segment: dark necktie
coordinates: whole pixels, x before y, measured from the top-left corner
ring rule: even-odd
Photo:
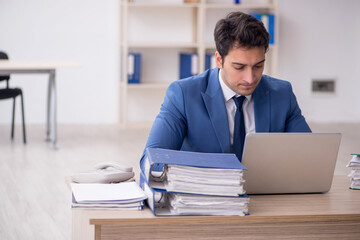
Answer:
[[[233,148],[234,152],[241,163],[243,149],[245,138],[245,133],[246,135],[245,129],[244,118],[242,105],[245,98],[245,96],[236,97],[234,96],[233,98],[237,108],[234,121],[233,145]]]

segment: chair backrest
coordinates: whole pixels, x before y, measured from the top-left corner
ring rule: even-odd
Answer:
[[[0,59],[4,60],[8,60],[9,58],[7,54],[5,52],[1,51],[0,52]],[[0,81],[4,81],[4,80],[8,81],[10,77],[9,75],[2,75],[4,76],[0,76]],[[8,87],[8,83],[7,81],[7,85]]]

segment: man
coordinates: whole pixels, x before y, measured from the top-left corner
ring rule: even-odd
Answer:
[[[247,14],[240,12],[232,12],[224,19],[218,20],[214,32],[216,47],[215,59],[217,68],[206,71],[199,75],[173,82],[167,90],[160,112],[154,122],[145,149],[151,147],[198,152],[225,153],[235,152],[241,162],[241,157],[245,133],[258,132],[312,132],[301,113],[290,83],[263,75],[265,55],[269,45],[269,35],[262,22]],[[238,99],[242,99],[243,103],[237,103]],[[143,167],[143,158],[140,165]]]

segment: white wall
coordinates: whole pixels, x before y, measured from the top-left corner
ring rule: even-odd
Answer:
[[[359,60],[360,48],[360,17],[358,13],[360,9],[360,1],[354,0],[279,0],[280,18],[280,33],[279,62],[278,66],[279,77],[291,81],[303,111],[308,121],[319,122],[360,122],[360,81],[358,81],[360,74],[360,64]],[[336,94],[311,94],[311,82],[312,78],[336,78]]]
[[[95,0],[66,0],[62,1],[50,0],[14,0],[10,1],[0,0],[0,49],[6,50],[13,60],[64,61],[69,60],[78,62],[82,67],[75,69],[59,69],[57,76],[58,98],[58,123],[117,123],[119,108],[118,100],[119,58],[118,33],[119,29],[118,18],[118,0],[99,1]],[[279,59],[277,77],[291,81],[302,109],[308,121],[319,122],[335,122],[339,121],[360,122],[360,83],[357,79],[360,74],[358,57],[360,53],[360,17],[357,12],[360,8],[360,1],[354,0],[279,0],[280,20]],[[33,76],[12,76],[11,86],[21,86],[25,92],[26,123],[45,123],[45,106],[47,78],[40,75]],[[311,78],[336,78],[337,82],[336,94],[316,95],[311,93]],[[0,101],[0,123],[7,124],[11,121],[11,101]],[[141,111],[134,109],[130,119],[134,120]],[[152,111],[157,112],[160,106],[157,99]],[[16,116],[20,121],[20,111]],[[139,120],[145,120],[139,116]]]
[[[96,0],[29,0],[0,0],[0,49],[7,51],[11,59],[20,61],[24,60],[45,61],[74,61],[80,64],[81,68],[61,69],[57,72],[58,123],[115,123],[118,119],[118,89],[117,84],[119,63],[118,56],[118,25],[117,21],[119,9],[117,0],[100,1]],[[26,76],[12,75],[11,86],[19,86],[24,90],[26,123],[45,123],[45,104],[47,84],[47,76],[40,75]],[[0,101],[0,123],[9,123],[11,119],[11,111],[12,101]],[[17,112],[17,122],[20,122],[20,111]],[[17,105],[19,111],[20,109],[20,100]]]

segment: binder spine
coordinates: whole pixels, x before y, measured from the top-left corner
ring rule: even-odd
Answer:
[[[264,25],[269,34],[270,34],[270,38],[269,43],[271,45],[275,44],[275,15],[273,14],[250,14],[254,17],[263,22]]]
[[[192,54],[191,57],[191,74],[194,75],[198,74],[198,68],[199,70],[198,63],[198,55],[196,54]]]
[[[129,53],[128,56],[128,83],[133,84],[138,84],[140,83],[141,75],[141,54],[139,53]]]
[[[147,204],[149,208],[150,208],[154,215],[156,215],[155,211],[155,207],[154,194],[153,190],[149,187],[147,183],[144,183],[142,188],[147,196],[148,197],[147,200]]]
[[[142,187],[142,190],[145,183],[146,185],[146,178],[143,172],[141,170],[140,175],[140,180],[139,185],[141,189]]]
[[[269,18],[267,14],[262,14],[261,16],[261,20],[263,23],[267,31],[269,32]]]
[[[275,44],[275,16],[274,14],[270,14],[268,15],[269,25],[269,29],[268,29],[270,36],[270,42],[268,43],[272,44]]]
[[[214,54],[206,54],[205,57],[205,67],[206,71],[208,69],[212,69],[216,67],[215,56]]]
[[[198,74],[199,70],[198,62],[198,55],[196,54],[194,54],[180,53],[180,67],[179,71],[180,75],[180,79],[186,78]]]
[[[149,183],[151,172],[151,166],[149,158],[149,156],[147,156],[144,160],[144,179],[143,179],[145,183]]]

